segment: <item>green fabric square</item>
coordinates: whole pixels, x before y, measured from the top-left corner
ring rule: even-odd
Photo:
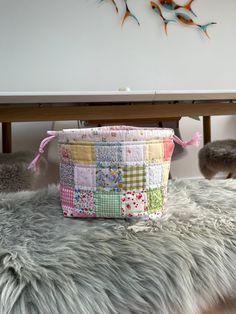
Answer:
[[[123,168],[123,189],[126,190],[130,191],[143,189],[145,188],[146,180],[146,170],[144,166],[127,166]]]
[[[151,213],[155,213],[159,212],[163,209],[164,201],[164,193],[163,189],[159,188],[157,189],[150,190],[147,192],[148,196],[148,212]]]
[[[95,192],[95,199],[96,217],[121,217],[121,194],[118,192],[107,192],[103,191],[105,192]]]

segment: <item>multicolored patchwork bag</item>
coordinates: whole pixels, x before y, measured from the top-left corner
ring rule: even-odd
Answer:
[[[175,136],[173,129],[155,128],[143,128],[124,126],[112,126],[110,127],[67,129],[60,131],[48,131],[48,137],[42,141],[38,154],[31,164],[29,168],[37,168],[40,156],[44,151],[46,144],[55,138],[58,138],[60,165],[60,193],[63,212],[65,217],[86,218],[93,218],[100,217],[113,218],[136,217],[159,217],[164,209],[166,197],[171,158],[174,148],[174,141],[183,146],[199,144],[199,134],[195,135],[190,142],[184,142]]]

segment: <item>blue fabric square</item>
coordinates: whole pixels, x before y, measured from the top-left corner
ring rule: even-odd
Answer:
[[[122,148],[120,144],[110,145],[112,144],[98,143],[96,146],[96,159],[97,163],[108,163],[106,164],[115,163],[120,163],[122,160]]]
[[[122,187],[122,169],[116,166],[112,166],[108,167],[98,167],[96,171],[96,186],[97,190],[103,191],[120,191]]]

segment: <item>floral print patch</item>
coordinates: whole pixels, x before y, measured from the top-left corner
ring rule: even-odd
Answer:
[[[70,145],[62,144],[59,147],[59,155],[61,160],[65,162],[70,162],[72,158],[71,154]]]
[[[107,164],[114,163],[118,163],[122,161],[122,149],[120,144],[112,145],[105,145],[99,144],[97,145],[96,146],[96,159],[97,163],[109,163]]]
[[[95,216],[95,207],[94,196],[92,191],[84,191],[78,188],[76,188],[74,197],[75,211],[81,216]]]
[[[62,184],[63,185],[67,187],[73,188],[74,186],[74,166],[73,164],[61,163],[60,166],[60,180]]]
[[[96,173],[96,185],[98,190],[111,191],[120,191],[122,187],[122,172],[121,168],[117,167],[113,166],[115,167],[102,168],[102,167],[97,168]]]
[[[146,213],[147,215],[147,209],[146,194],[143,192],[137,192],[127,191],[129,192],[124,192],[121,199],[122,207],[122,215],[130,217],[144,216]]]

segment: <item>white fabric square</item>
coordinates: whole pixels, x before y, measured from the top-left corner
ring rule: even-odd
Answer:
[[[94,166],[89,166],[91,167],[85,166],[75,166],[74,172],[74,176],[75,184],[78,188],[83,189],[95,189],[96,187],[96,167]]]
[[[161,165],[149,165],[147,171],[147,186],[150,188],[156,188],[160,187],[163,183],[163,166]]]
[[[146,159],[146,145],[140,144],[135,144],[133,145],[125,145],[123,148],[123,158],[124,162],[134,162],[137,164],[142,164]]]

